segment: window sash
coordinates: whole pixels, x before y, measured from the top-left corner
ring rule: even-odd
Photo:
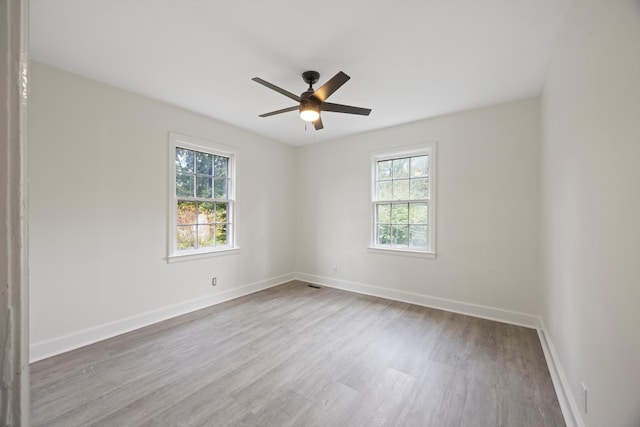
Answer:
[[[379,247],[404,248],[411,250],[416,250],[425,251],[430,249],[429,238],[429,226],[428,213],[430,209],[429,199],[421,199],[423,200],[399,201],[377,201],[373,203],[374,231],[374,245]],[[393,211],[393,206],[407,206],[408,213],[405,220],[396,220],[390,214],[388,221],[382,221],[379,214],[381,206],[386,206],[391,205],[391,211]],[[411,214],[411,206],[425,206],[427,211],[425,221],[415,221]],[[395,235],[393,231],[405,226],[407,230],[406,243],[399,243],[398,240],[404,240]],[[424,232],[424,239],[414,238],[413,232]],[[390,237],[381,235],[381,230],[385,227],[389,228]],[[421,241],[425,242],[422,244],[416,244]]]
[[[233,223],[231,219],[233,214],[233,202],[221,202],[208,199],[204,201],[197,202],[191,199],[178,199],[176,205],[177,214],[176,215],[176,242],[178,251],[196,251],[206,249],[214,249],[227,248],[231,247],[233,228]],[[181,222],[179,213],[180,207],[180,203],[194,203],[191,221]],[[207,204],[213,205],[212,218],[207,218],[207,210],[201,211],[200,205]],[[224,205],[224,220],[218,221],[218,209],[220,205]],[[202,231],[213,226],[213,235],[208,231]],[[224,240],[220,241],[219,230],[223,230],[220,235],[224,236]],[[205,215],[204,219],[201,215]]]

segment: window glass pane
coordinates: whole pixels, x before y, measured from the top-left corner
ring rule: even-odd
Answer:
[[[409,182],[411,181],[403,179],[404,180],[393,180],[393,200],[409,200],[409,194],[410,196],[409,187],[410,189]]]
[[[216,245],[226,245],[228,240],[227,229],[227,225],[225,224],[218,224],[216,227]]]
[[[428,170],[428,156],[424,155],[426,156],[413,157],[410,162],[411,172],[411,177],[426,177]]]
[[[410,224],[427,224],[428,220],[428,210],[426,204],[418,204],[412,203],[410,206]]]
[[[391,221],[391,204],[384,204],[382,205],[377,205],[377,222],[380,223],[390,223]]]
[[[215,178],[217,179],[214,179],[214,198],[217,199],[226,199],[227,197],[228,185],[228,179],[219,178]]]
[[[204,198],[212,198],[212,178],[204,176],[197,176],[196,181],[196,196]]]
[[[219,156],[214,156],[214,175],[217,177],[227,177],[228,175],[228,158]]]
[[[193,197],[194,193],[194,176],[192,175],[182,174],[178,173],[180,174],[176,174],[176,196],[181,197]]]
[[[216,211],[215,214],[215,222],[227,222],[227,212],[228,208],[226,203],[216,203],[215,206]]]
[[[393,160],[393,179],[402,178],[409,178],[409,158],[405,158],[403,159],[397,159]]]
[[[377,172],[377,179],[379,180],[390,179],[392,178],[392,160],[389,160],[385,161],[380,161],[377,163],[378,167]]]
[[[410,238],[409,239],[409,246],[414,247],[427,247],[427,225],[411,225],[409,229]]]
[[[391,238],[391,225],[390,225],[380,224],[382,225],[378,225],[377,232],[377,243],[380,244],[391,244],[392,239]]]
[[[177,224],[183,225],[184,224],[196,224],[196,202],[191,202],[179,201],[177,205]]]
[[[195,240],[196,230],[196,226],[177,226],[177,237],[178,249],[181,250],[192,248],[195,248],[196,238]]]
[[[411,183],[410,200],[423,199],[428,199],[428,178],[417,178],[415,179],[411,179]]]
[[[400,246],[408,246],[409,239],[408,232],[408,225],[392,225],[392,244]]]
[[[198,225],[198,247],[209,247],[214,246],[214,239],[215,231],[213,225]]]
[[[189,172],[194,173],[194,153],[193,151],[181,148],[176,148],[176,172]]]
[[[212,164],[213,158],[212,154],[197,152],[196,155],[196,173],[208,175],[212,175],[213,163]]]
[[[213,203],[198,203],[198,224],[213,223],[215,222],[215,209]]]
[[[392,215],[391,222],[394,224],[408,224],[408,212],[409,214],[408,204],[392,204]]]
[[[393,181],[382,181],[377,183],[377,200],[383,201],[388,200],[392,200]]]

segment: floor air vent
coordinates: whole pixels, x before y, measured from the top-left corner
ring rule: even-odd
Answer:
[[[321,289],[321,287],[317,285],[309,284],[306,286],[316,289]]]

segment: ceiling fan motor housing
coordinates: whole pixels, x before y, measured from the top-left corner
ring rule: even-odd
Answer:
[[[320,76],[319,72],[315,71],[306,71],[301,74],[303,79],[308,85],[309,83],[309,88],[304,92],[300,96],[301,99],[299,109],[300,112],[311,110],[315,111],[319,114],[321,107],[321,102],[318,98],[314,97],[314,90],[312,85],[318,82]]]

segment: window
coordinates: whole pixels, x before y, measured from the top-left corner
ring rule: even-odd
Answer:
[[[372,248],[430,254],[435,255],[435,157],[436,153],[435,144],[429,144],[422,147],[373,156],[372,223]]]
[[[228,147],[224,148],[212,143],[176,134],[170,134],[170,186],[171,190],[170,205],[170,253],[169,257],[219,252],[234,249],[234,183],[235,154]]]

